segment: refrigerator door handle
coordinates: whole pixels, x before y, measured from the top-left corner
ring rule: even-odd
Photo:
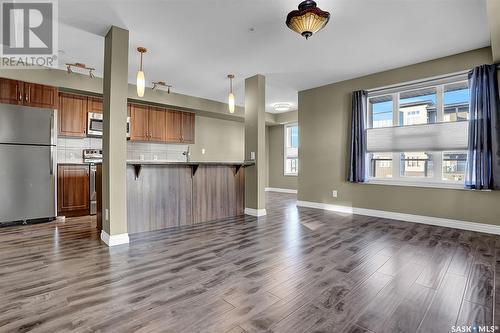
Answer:
[[[52,146],[50,146],[49,152],[50,150],[49,167],[49,174],[52,175],[54,174],[54,147]]]
[[[50,126],[49,130],[50,140],[50,145],[54,145],[54,117],[53,113],[50,117],[50,122],[49,126]]]

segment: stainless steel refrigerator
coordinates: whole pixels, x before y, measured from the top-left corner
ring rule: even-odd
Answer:
[[[22,223],[31,223],[47,221],[56,218],[56,156],[57,152],[56,141],[56,110],[35,108],[22,106],[0,104],[0,226]]]

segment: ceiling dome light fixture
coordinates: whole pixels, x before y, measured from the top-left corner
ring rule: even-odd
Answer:
[[[322,10],[318,8],[316,2],[311,0],[305,0],[300,3],[297,10],[292,11],[287,15],[286,24],[290,29],[300,34],[307,39],[326,26],[330,18],[330,13]]]
[[[137,50],[140,54],[140,68],[137,74],[137,94],[140,98],[144,96],[145,88],[145,76],[143,70],[143,54],[147,52],[147,49],[143,47],[138,47]]]
[[[232,113],[234,113],[235,109],[235,98],[233,92],[233,87],[232,82],[235,76],[232,74],[227,75],[227,77],[230,81],[230,87],[228,99],[229,112]]]
[[[273,105],[274,110],[277,112],[285,112],[290,110],[291,108],[291,104],[289,103],[277,103]]]

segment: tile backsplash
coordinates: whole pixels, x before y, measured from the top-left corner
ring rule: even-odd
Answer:
[[[140,160],[151,161],[155,160],[164,161],[185,161],[187,157],[182,154],[188,149],[188,145],[155,143],[141,142],[137,142],[127,141],[127,160]],[[102,149],[102,138],[76,138],[62,137],[57,139],[58,149],[58,155],[57,157],[58,163],[83,163],[82,153],[83,149]]]
[[[83,149],[102,149],[102,138],[76,138],[62,137],[57,139],[57,159],[58,163],[83,163]]]
[[[150,161],[154,160],[165,161],[186,161],[186,156],[182,154],[188,149],[188,145],[171,144],[153,143],[137,142],[133,142],[129,141],[127,144],[127,160],[143,160]]]

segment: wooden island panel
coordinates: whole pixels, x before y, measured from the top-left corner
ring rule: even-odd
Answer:
[[[132,234],[136,233],[163,229],[192,224],[192,207],[191,202],[192,190],[191,167],[179,165],[174,166],[166,165],[149,165],[143,167],[139,177],[135,180],[135,175],[134,168],[130,166],[127,169],[127,182],[128,232]]]
[[[128,165],[127,172],[128,233],[132,234],[137,233],[190,225],[244,214],[244,168],[231,165],[197,165],[177,164],[173,165],[152,164],[141,166],[140,172],[137,177],[134,165]]]
[[[193,178],[193,223],[198,223],[242,215],[244,210],[244,196],[240,195],[244,192],[244,168],[239,168],[232,166],[221,167],[219,166],[206,166],[198,168]]]

